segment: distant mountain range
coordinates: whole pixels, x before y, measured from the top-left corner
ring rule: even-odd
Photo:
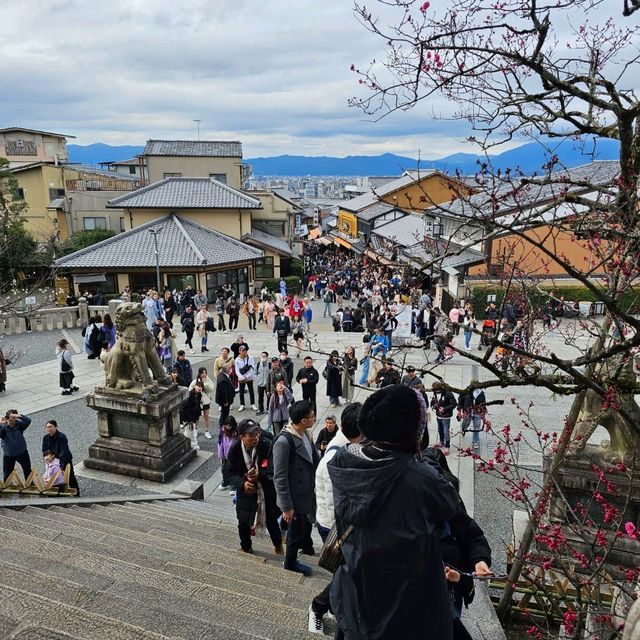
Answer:
[[[272,157],[246,158],[245,162],[252,166],[254,176],[396,176],[407,170],[419,167],[423,170],[436,169],[452,174],[459,170],[462,174],[474,174],[487,159],[474,154],[458,153],[438,159],[423,160],[418,164],[417,159],[389,154],[374,156],[321,157],[283,155]],[[578,147],[573,141],[563,140],[554,146],[554,152],[563,166],[570,167],[588,163],[593,159],[605,160],[618,158],[619,142],[612,140],[600,140]],[[543,165],[549,161],[549,155],[539,143],[528,143],[519,147],[490,157],[494,169],[518,168],[526,174],[540,172]],[[130,159],[143,151],[143,146],[114,146],[98,143],[87,146],[68,144],[70,161],[91,165],[96,165],[102,162]]]

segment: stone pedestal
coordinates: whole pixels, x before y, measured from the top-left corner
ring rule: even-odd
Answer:
[[[606,478],[616,491],[610,491],[600,479],[593,466],[602,471],[616,466],[604,461],[601,446],[587,445],[583,453],[574,457],[566,456],[555,475],[557,488],[553,491],[550,503],[549,516],[550,521],[564,525],[563,530],[570,544],[587,555],[593,555],[593,537],[595,529],[583,525],[584,517],[576,515],[586,513],[588,518],[597,525],[608,531],[612,540],[615,533],[610,524],[605,523],[603,509],[594,498],[594,493],[598,492],[612,505],[625,514],[622,522],[632,522],[636,528],[640,527],[640,479],[636,473],[631,479],[627,472],[605,473]],[[616,575],[619,567],[636,568],[640,563],[640,542],[624,536],[614,542],[607,556],[607,563],[612,574]],[[545,480],[550,471],[551,459],[548,455],[543,458]],[[567,526],[570,522],[573,526]]]
[[[98,412],[98,439],[89,448],[89,457],[84,460],[85,467],[161,482],[165,482],[182,467],[196,456],[196,450],[191,448],[190,439],[179,432],[179,408],[187,393],[186,389],[173,385],[167,388],[161,386],[157,392],[144,395],[99,386],[86,396],[87,405]]]

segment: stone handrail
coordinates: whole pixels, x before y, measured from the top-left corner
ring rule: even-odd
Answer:
[[[101,315],[110,311],[108,305],[93,305],[87,306],[85,302],[80,302],[78,306],[47,308],[42,308],[16,315],[12,314],[0,314],[0,336],[7,335],[21,334],[30,331],[42,331],[68,329],[86,326],[89,317],[97,313]]]

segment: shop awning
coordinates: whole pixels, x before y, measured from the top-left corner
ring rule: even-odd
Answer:
[[[378,262],[383,265],[388,266],[393,265],[393,262],[377,254],[373,251],[367,248],[364,253],[365,255],[373,260]]]
[[[316,238],[315,242],[327,246],[333,244],[332,239],[326,236],[322,236],[317,238]]]
[[[309,233],[309,239],[314,239],[319,237],[321,232],[322,231],[318,228],[314,229],[312,229]]]
[[[337,236],[333,238],[333,239],[336,245],[342,246],[350,250],[352,249],[352,245],[348,242],[345,240]]]
[[[106,276],[105,272],[100,274],[83,274],[74,276],[74,280],[76,284],[92,283],[97,282],[106,282]]]

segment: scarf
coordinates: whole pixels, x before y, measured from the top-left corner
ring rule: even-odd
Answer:
[[[257,508],[254,526],[257,533],[263,533],[266,527],[266,515],[264,491],[260,482],[258,480],[257,485]],[[241,447],[245,464],[248,472],[253,468],[257,468],[257,446],[250,451],[246,449],[245,445],[241,441]]]

